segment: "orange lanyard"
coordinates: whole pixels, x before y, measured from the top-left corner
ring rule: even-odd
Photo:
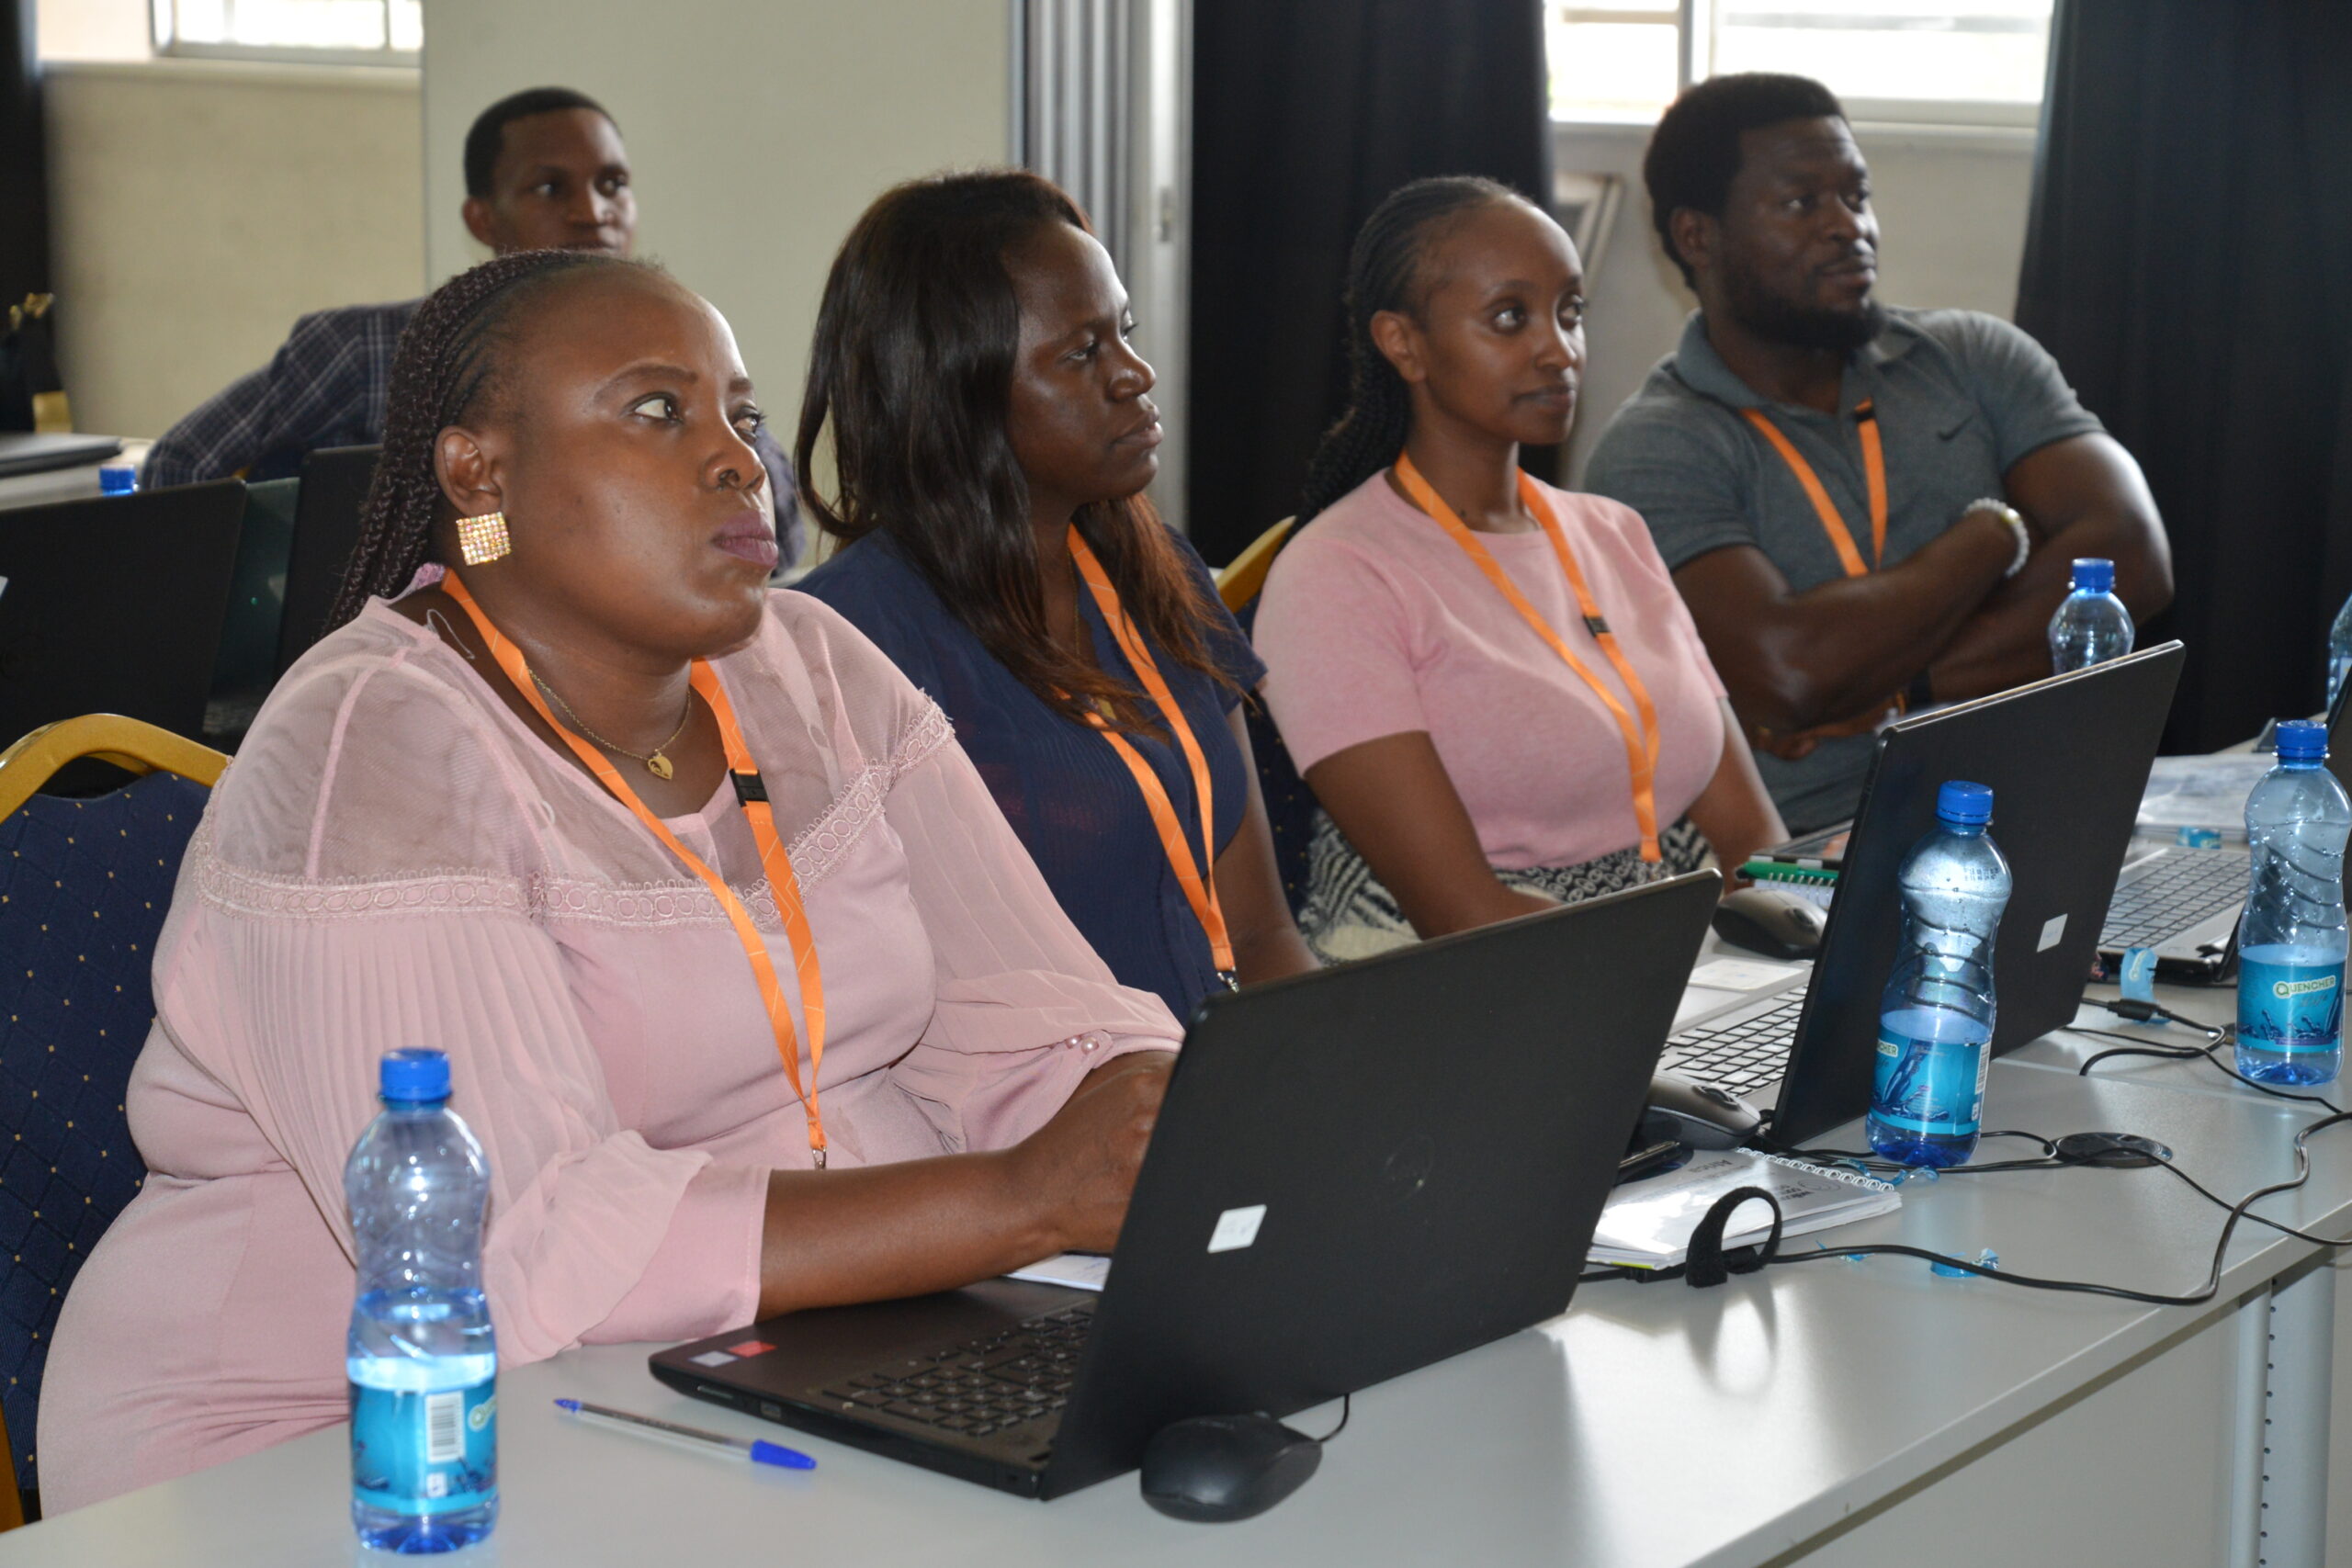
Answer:
[[[1740,412],[1770,442],[1792,471],[1807,496],[1849,578],[1865,576],[1872,568],[1863,562],[1851,533],[1814,469],[1788,438],[1760,409],[1747,408]],[[1883,564],[1888,515],[1886,476],[1881,436],[1871,400],[1860,401],[1854,412],[1862,452],[1873,542],[1872,564]]]
[[[764,784],[746,744],[726,690],[707,660],[692,661],[691,686],[709,705],[719,727],[730,779],[752,831],[764,874],[775,897],[793,955],[809,1036],[809,1079],[804,1088],[800,1071],[797,1035],[771,953],[741,900],[714,869],[686,848],[651,811],[604,755],[556,719],[542,697],[520,651],[492,625],[453,570],[441,586],[468,614],[512,684],[606,788],[710,889],[726,913],[751,964],[789,1083],[804,1103],[814,1165],[825,1168],[827,1145],[818,1101],[816,1077],[821,1060],[825,1030],[823,990],[817,950],[796,874],[775,829]]]
[[[1237,984],[1235,958],[1214,879],[1215,822],[1211,776],[1204,752],[1149,649],[1125,616],[1113,583],[1074,525],[1069,530],[1068,544],[1077,568],[1122,651],[1148,693],[1184,755],[1192,778],[1200,820],[1204,859],[1196,863],[1172,801],[1154,771],[1129,741],[1090,707],[1085,716],[1127,767],[1136,781],[1183,894],[1206,934],[1218,978],[1230,988]]]
[[[1542,526],[1571,587],[1582,618],[1634,703],[1637,719],[1544,619],[1478,538],[1431,488],[1408,456],[1400,454],[1394,469],[1414,503],[1440,524],[1532,628],[1597,695],[1615,718],[1625,746],[1643,861],[1661,862],[1654,785],[1659,750],[1657,722],[1653,702],[1595,602],[1557,518],[1534,481],[1522,472],[1519,477],[1519,498]]]

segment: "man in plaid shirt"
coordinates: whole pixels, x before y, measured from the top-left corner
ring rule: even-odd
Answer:
[[[323,310],[302,316],[267,367],[242,378],[180,421],[151,448],[141,476],[144,489],[189,483],[241,473],[258,479],[293,474],[311,449],[380,442],[390,367],[399,339],[421,299]],[[480,115],[466,136],[464,221],[474,238],[499,254],[537,248],[594,249],[626,256],[632,248],[637,214],[627,156],[615,121],[593,98],[566,88],[536,88],[504,97]],[[802,533],[791,466],[773,436],[763,427],[754,442],[769,476],[784,563],[797,558]]]

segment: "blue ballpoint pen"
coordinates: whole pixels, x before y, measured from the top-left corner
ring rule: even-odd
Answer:
[[[707,1445],[756,1463],[801,1470],[814,1469],[817,1461],[811,1456],[785,1446],[756,1439],[739,1439],[714,1432],[571,1399],[556,1399],[556,1405],[579,1416],[604,1420],[632,1429]]]

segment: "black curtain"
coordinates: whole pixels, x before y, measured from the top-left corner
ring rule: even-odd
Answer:
[[[2166,750],[2203,750],[2245,738],[2267,717],[2312,714],[2322,701],[2325,631],[2352,586],[2352,6],[2329,0],[2059,0],[2052,26],[2052,62],[2016,320],[2054,354],[2078,391],[2145,468],[2172,541],[2177,584],[2175,604],[2142,637],[2181,637],[2188,661],[2165,739]]]
[[[50,280],[44,143],[40,99],[34,13],[36,0],[0,0],[0,306],[21,301],[28,292],[46,291]]]
[[[1187,514],[1193,540],[1211,563],[1223,563],[1267,526],[1294,512],[1317,439],[1345,406],[1346,376],[1341,303],[1347,253],[1357,228],[1389,190],[1417,176],[1469,173],[1497,178],[1549,205],[1551,164],[1543,0],[1195,0]]]

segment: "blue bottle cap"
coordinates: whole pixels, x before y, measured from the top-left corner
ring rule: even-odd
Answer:
[[[448,1061],[443,1051],[426,1048],[405,1048],[388,1052],[381,1059],[379,1073],[379,1093],[385,1100],[423,1101],[447,1100],[450,1092],[451,1077]]]
[[[118,495],[134,493],[137,489],[138,468],[130,463],[109,463],[101,466],[98,473],[99,488],[101,495]]]
[[[2277,753],[2281,761],[2318,761],[2327,756],[2327,728],[2323,723],[2311,720],[2288,720],[2278,723],[2275,729]]]
[[[1978,784],[1961,781],[1948,781],[1939,787],[1937,803],[1937,815],[1941,821],[1953,825],[1980,826],[1989,823],[1993,813],[1994,794],[1990,787]]]
[[[2111,559],[2100,558],[2076,558],[2072,562],[2072,587],[2074,591],[2104,594],[2112,591],[2114,581],[2114,565]]]

